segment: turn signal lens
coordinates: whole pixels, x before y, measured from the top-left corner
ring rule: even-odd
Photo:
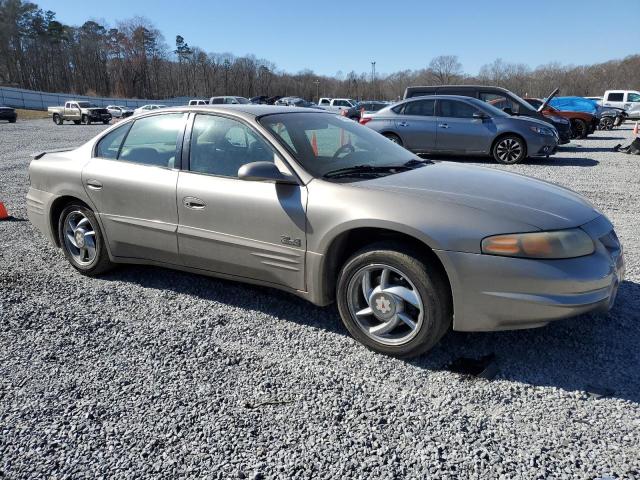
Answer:
[[[528,258],[551,259],[573,258],[588,255],[594,252],[594,243],[587,233],[580,229],[558,231],[500,235],[488,237],[483,240],[481,245],[482,253],[486,254]]]

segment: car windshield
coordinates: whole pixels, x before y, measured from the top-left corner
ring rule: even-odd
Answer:
[[[493,117],[509,117],[511,116],[499,108],[496,107],[490,103],[481,101],[476,99],[467,99],[473,103],[479,108],[483,110],[487,113]]]
[[[310,174],[316,177],[323,177],[339,171],[344,172],[351,169],[371,175],[391,174],[406,168],[407,162],[415,166],[424,164],[414,154],[390,141],[376,132],[345,117],[319,113],[291,113],[262,116],[259,120]],[[389,170],[373,172],[373,169],[386,169],[388,166]],[[393,167],[401,169],[395,171]]]
[[[87,108],[91,107],[91,104],[88,102],[77,102],[78,106],[81,108]]]
[[[249,100],[243,97],[234,97],[236,101],[240,104],[249,104],[250,102]]]

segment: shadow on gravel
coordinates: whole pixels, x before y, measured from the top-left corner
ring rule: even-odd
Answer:
[[[593,167],[599,164],[599,161],[589,158],[564,158],[558,155],[562,155],[563,150],[572,152],[581,151],[588,151],[588,149],[563,149],[556,156],[552,156],[548,158],[529,158],[522,162],[522,165],[557,166]],[[462,157],[458,156],[433,156],[421,155],[422,158],[428,158],[432,160],[453,161],[461,163],[468,163],[495,165],[496,161],[492,157],[476,156],[466,156]],[[613,151],[610,149],[603,149],[603,151]]]
[[[498,370],[498,378],[530,385],[554,387],[569,391],[585,392],[581,398],[585,399],[605,396],[624,399],[640,403],[640,351],[638,344],[640,337],[640,322],[637,315],[640,310],[640,284],[626,280],[620,287],[615,307],[609,315],[601,316],[584,315],[571,319],[555,322],[546,327],[527,330],[481,333],[449,332],[432,352],[407,362],[415,367],[433,371],[444,371],[450,363],[461,357],[476,358],[494,354]],[[144,287],[171,291],[244,309],[257,311],[289,321],[343,335],[348,335],[338,316],[335,306],[317,307],[291,294],[266,287],[255,286],[188,273],[147,266],[123,266],[101,278],[108,280],[135,283]],[[354,342],[353,348],[363,348]],[[468,381],[487,381],[473,378]]]
[[[576,152],[580,153],[591,152],[608,152],[615,153],[612,147],[592,147],[586,146],[578,145],[574,147],[566,147],[561,151],[566,152]]]

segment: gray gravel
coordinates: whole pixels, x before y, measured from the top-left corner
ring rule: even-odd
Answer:
[[[0,477],[19,478],[398,478],[640,478],[640,167],[640,158],[608,151],[612,145],[631,140],[631,126],[575,142],[551,159],[506,168],[565,185],[585,195],[612,219],[626,248],[628,271],[614,310],[606,317],[584,316],[537,330],[480,334],[449,333],[433,352],[409,363],[368,352],[346,334],[334,307],[318,308],[281,292],[156,268],[126,266],[100,279],[83,278],[68,265],[61,252],[48,244],[27,221],[0,222]],[[48,121],[19,121],[16,125],[0,124],[0,198],[15,217],[26,218],[27,166],[31,152],[80,144],[100,131],[104,126],[55,126]],[[466,378],[443,368],[459,356],[475,357],[495,352],[500,373],[493,381]],[[488,160],[474,159],[465,161],[498,167]]]

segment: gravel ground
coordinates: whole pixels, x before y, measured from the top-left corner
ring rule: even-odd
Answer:
[[[630,124],[574,143],[550,159],[506,168],[565,185],[585,195],[611,218],[626,249],[627,275],[614,310],[606,317],[584,316],[535,330],[479,334],[449,333],[435,350],[415,361],[400,361],[367,351],[346,334],[334,307],[320,308],[277,291],[156,268],[125,266],[100,279],[82,278],[27,221],[0,222],[0,478],[379,478],[640,478],[640,214],[640,157],[610,152],[610,146],[631,140]],[[17,219],[26,219],[27,166],[30,152],[79,144],[97,134],[104,126],[54,126],[50,121],[36,120],[0,125],[0,199]],[[445,368],[456,357],[477,357],[495,352],[499,373],[492,381],[458,375]],[[498,167],[488,160],[473,159],[464,161]]]

